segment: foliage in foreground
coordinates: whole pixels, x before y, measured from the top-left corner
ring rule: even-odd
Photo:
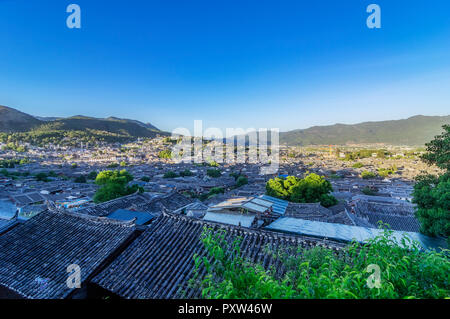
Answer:
[[[295,251],[282,250],[278,251],[266,249],[266,253],[271,255],[283,264],[285,271],[282,275],[274,269],[267,270],[261,265],[243,258],[240,246],[241,242],[238,238],[232,243],[226,242],[225,231],[215,232],[211,229],[204,229],[201,240],[208,254],[204,257],[194,255],[195,266],[194,275],[190,283],[192,287],[201,289],[203,298],[233,298],[244,299],[266,298],[273,299],[296,298],[336,298],[340,299],[393,298],[445,298],[450,296],[450,263],[446,255],[448,251],[438,253],[433,251],[427,252],[422,251],[417,244],[404,237],[400,243],[396,243],[393,239],[391,231],[385,230],[383,235],[376,238],[365,244],[351,243],[338,253],[322,246],[309,249],[301,248]],[[380,269],[380,279],[378,287],[369,288],[370,283],[375,283],[372,270],[368,265],[378,265]],[[202,266],[206,269],[206,275],[200,275]]]

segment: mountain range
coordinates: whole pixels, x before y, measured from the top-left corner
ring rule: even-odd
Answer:
[[[344,124],[338,124],[326,126],[316,126],[306,129],[301,129],[280,133],[280,144],[305,146],[303,145],[326,145],[330,144],[337,145],[341,145],[349,143],[361,144],[362,143],[382,143],[394,145],[423,145],[432,139],[443,131],[442,126],[446,124],[450,124],[450,115],[446,116],[429,116],[417,115],[407,119],[386,121],[368,122],[350,125]]]
[[[429,116],[417,115],[407,119],[358,123],[360,124],[338,124],[326,126],[315,126],[305,129],[294,130],[280,133],[280,143],[292,146],[321,145],[341,145],[351,143],[382,143],[396,145],[423,145],[442,132],[442,126],[450,123],[450,115],[444,116]],[[122,119],[114,117],[102,118],[96,118],[79,115],[66,118],[56,117],[43,117],[33,116],[5,106],[0,106],[0,132],[9,133],[24,132],[95,131],[134,138],[141,137],[154,137],[158,135],[169,135],[151,124],[129,119]]]
[[[79,115],[65,118],[57,117],[44,117],[32,116],[9,107],[4,106],[0,106],[0,132],[9,133],[37,131],[41,132],[50,131],[81,131],[92,130],[115,134],[123,136],[138,137],[154,137],[158,134],[167,135],[167,133],[160,130],[151,124],[141,122],[136,120],[122,119],[114,117],[104,118],[96,118]]]

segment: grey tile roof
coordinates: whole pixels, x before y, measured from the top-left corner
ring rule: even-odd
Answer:
[[[0,285],[9,289],[27,298],[45,299],[49,298],[53,299],[66,297],[74,290],[67,287],[66,282],[68,276],[67,267],[72,264],[78,264],[81,268],[81,278],[82,282],[94,274],[113,252],[132,235],[135,229],[134,224],[81,215],[46,211],[0,236]]]
[[[230,241],[238,236],[242,238],[241,246],[244,257],[262,263],[266,268],[272,265],[277,269],[281,268],[270,255],[265,252],[267,245],[275,249],[290,247],[309,247],[319,245],[327,245],[338,250],[342,244],[301,236],[290,236],[264,230],[256,230],[204,221],[174,214],[163,214],[112,263],[107,268],[94,278],[92,282],[124,298],[136,299],[167,298],[195,298],[200,297],[200,291],[188,287],[187,282],[191,278],[194,265],[193,254],[205,256],[206,252],[199,238],[205,226],[210,227],[215,231],[222,229],[226,231],[226,240]],[[204,268],[199,271],[204,272]]]

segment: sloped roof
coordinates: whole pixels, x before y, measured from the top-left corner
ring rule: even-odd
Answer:
[[[133,206],[137,206],[142,205],[151,201],[155,197],[150,195],[146,194],[135,193],[127,196],[122,197],[106,202],[89,207],[83,209],[78,211],[80,213],[96,216],[105,216],[119,209],[127,209]]]
[[[366,227],[345,225],[339,224],[306,220],[290,217],[280,217],[265,228],[272,230],[302,235],[315,236],[323,238],[327,238],[349,242],[355,240],[361,243],[366,243],[368,240],[376,237],[382,235],[383,231],[382,229],[370,228]],[[393,234],[394,238],[399,242],[403,235],[407,235],[413,240],[418,241],[424,249],[433,248],[446,247],[444,243],[439,239],[431,238],[416,232],[394,231]]]
[[[325,245],[337,249],[341,247],[339,243],[301,236],[290,236],[264,230],[256,230],[215,223],[172,214],[163,214],[117,258],[107,268],[94,278],[92,282],[124,298],[136,299],[167,298],[195,298],[200,297],[200,291],[188,287],[187,282],[191,278],[194,267],[193,254],[205,256],[206,252],[200,240],[200,236],[205,226],[215,231],[226,230],[227,241],[231,241],[238,236],[242,238],[241,246],[244,257],[262,263],[264,267],[275,266],[276,270],[280,268],[271,255],[266,253],[265,248],[269,246],[275,249],[290,247],[309,247],[319,245]]]
[[[68,276],[67,267],[72,264],[78,264],[81,268],[81,281],[83,282],[98,270],[102,263],[125,242],[133,233],[136,227],[131,223],[115,221],[84,215],[46,211],[21,224],[0,237],[0,285],[5,287],[27,298],[40,299],[55,299],[67,297],[73,290],[67,287],[66,282]]]
[[[205,216],[202,218],[206,221],[209,221],[227,224],[232,225],[245,227],[249,228],[252,224],[256,217],[255,215],[245,214],[224,213],[222,212],[217,213],[213,212],[207,212]]]
[[[142,212],[123,209],[119,209],[109,215],[106,217],[117,220],[128,221],[135,220],[135,224],[138,225],[143,225],[147,223],[155,217],[151,214],[146,212]]]
[[[172,192],[163,196],[158,196],[149,201],[143,203],[135,206],[137,209],[159,215],[165,210],[172,212],[177,210],[193,202],[193,200],[177,192]]]

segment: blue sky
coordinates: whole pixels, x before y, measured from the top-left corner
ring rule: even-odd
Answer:
[[[68,116],[80,114],[98,117],[114,116],[148,121],[162,129],[169,131],[177,127],[192,128],[194,119],[204,120],[204,127],[278,128],[282,131],[319,125],[405,118],[416,114],[435,115],[450,115],[450,2],[445,0],[421,1],[388,0],[304,1],[248,1],[242,0],[170,1],[39,0],[0,0],[0,103],[34,115],[51,116]],[[82,12],[82,28],[78,30],[66,28],[66,8],[71,2],[80,5]],[[382,29],[368,29],[366,7],[371,3],[379,4],[382,11]]]

